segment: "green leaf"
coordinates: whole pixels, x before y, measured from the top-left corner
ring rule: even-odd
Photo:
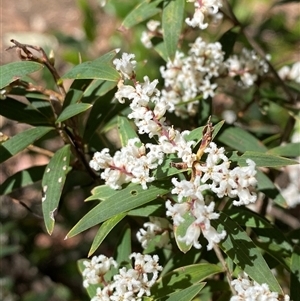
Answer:
[[[180,240],[180,237],[184,237],[186,233],[189,226],[194,222],[195,222],[195,217],[194,217],[189,213],[191,212],[187,212],[182,216],[185,222],[180,223],[179,226],[173,226],[174,230],[175,239],[178,247],[183,253],[187,253],[191,248],[193,246],[193,242],[188,245],[183,241]]]
[[[290,294],[291,300],[299,300],[300,292],[300,248],[297,244],[294,248],[294,251],[292,255],[291,262],[291,277],[290,290]]]
[[[161,182],[153,182],[147,190],[142,189],[141,185],[137,184],[130,184],[125,188],[116,192],[113,196],[109,198],[104,202],[102,202],[96,206],[83,217],[71,230],[67,235],[67,238],[74,236],[104,221],[108,219],[117,214],[126,212],[142,205],[146,204],[155,199],[160,195],[168,193],[170,189],[171,185],[168,181],[167,183]],[[98,196],[101,198],[101,195]]]
[[[43,126],[48,125],[52,123],[52,120],[50,120],[35,107],[30,104],[28,104],[22,103],[13,98],[9,96],[4,100],[0,100],[1,106],[1,115],[9,119],[28,124],[35,126]]]
[[[104,201],[110,198],[113,198],[113,196],[118,194],[119,192],[119,190],[115,190],[110,187],[111,186],[105,185],[100,185],[102,186],[97,186],[91,190],[92,195],[86,199],[85,200],[85,201],[98,200],[102,200]]]
[[[1,245],[0,250],[0,259],[6,256],[20,252],[21,248],[19,245]]]
[[[164,0],[164,5],[162,19],[162,26],[164,41],[169,59],[173,60],[175,53],[178,48],[178,42],[181,32],[184,14],[185,0],[178,0],[172,1],[168,0]]]
[[[158,300],[165,301],[189,301],[194,300],[195,296],[204,288],[205,284],[206,283],[199,283],[201,284],[196,284],[182,290],[178,292],[171,294],[165,298],[162,298]]]
[[[110,81],[117,81],[120,79],[120,75],[112,65],[111,61],[115,56],[118,51],[114,50],[110,52],[93,61],[85,62],[76,66],[65,74],[61,79],[100,79]]]
[[[41,166],[34,166],[29,168],[25,170],[20,171],[11,176],[2,183],[0,187],[0,195],[3,195],[8,194],[19,188],[27,186],[32,184],[42,179],[43,174],[45,169],[45,165]]]
[[[4,162],[4,161],[20,152],[37,140],[45,135],[50,131],[54,129],[51,127],[35,127],[37,128],[32,128],[18,134],[9,139],[0,145],[0,150],[1,154],[0,159],[0,163]]]
[[[177,291],[181,291],[185,288],[204,280],[209,277],[223,272],[223,268],[217,265],[206,263],[196,264],[192,265],[184,266],[174,270],[168,273],[158,280],[153,286],[151,290],[152,293],[156,298],[171,294]]]
[[[127,117],[122,116],[118,116],[118,129],[121,142],[121,143],[122,146],[126,146],[128,144],[128,140],[132,139],[133,138],[138,138],[138,136],[135,130],[133,129],[132,124],[128,119]]]
[[[116,248],[114,257],[119,266],[121,265],[124,266],[124,263],[128,262],[128,265],[125,265],[129,268],[130,268],[129,259],[130,261],[129,256],[130,256],[132,252],[131,243],[132,239],[131,238],[131,228],[128,226],[130,225],[125,225],[125,226],[119,237],[120,237],[120,240]]]
[[[154,46],[155,51],[160,55],[162,59],[164,59],[165,62],[168,62],[168,54],[165,43],[163,42],[162,42],[158,43],[158,44]]]
[[[126,213],[120,213],[109,219],[102,224],[97,232],[95,236],[91,247],[89,251],[88,256],[89,257],[96,251],[101,244],[105,238],[110,232],[126,215]]]
[[[239,208],[232,208],[226,211],[230,218],[236,222],[241,226],[251,227],[253,231],[256,235],[255,240],[255,244],[268,253],[280,263],[284,265],[286,269],[290,269],[290,258],[293,250],[292,246],[288,240],[281,231],[274,226],[267,220],[261,216],[254,212],[246,208],[241,207]]]
[[[269,167],[278,168],[289,165],[299,164],[297,161],[290,159],[282,157],[272,155],[265,153],[258,152],[252,151],[247,151],[239,158],[238,163],[242,166],[246,166],[246,160],[249,159],[253,160],[256,164],[256,166],[261,167]]]
[[[85,289],[87,292],[90,298],[93,298],[96,294],[97,288],[100,286],[96,284],[91,284],[86,288]],[[85,265],[82,263],[85,261],[87,261],[87,259],[81,259],[77,261],[77,265],[80,272],[82,274],[85,268]]]
[[[275,292],[282,293],[281,288],[272,272],[268,266],[262,255],[255,245],[244,230],[234,221],[224,213],[220,211],[220,216],[218,220],[211,220],[212,225],[216,228],[219,233],[224,230],[227,232],[227,237],[219,245],[227,255],[229,257],[244,271],[254,280],[260,284],[264,283],[268,284],[270,290]]]
[[[129,211],[128,214],[130,216],[138,216],[143,217],[156,216],[160,216],[163,214],[165,214],[165,205],[163,204],[161,199],[157,199],[157,200],[152,202],[145,206],[145,205]]]
[[[0,89],[2,89],[7,86],[11,83],[17,80],[26,75],[37,71],[42,69],[43,65],[39,63],[27,61],[21,61],[19,62],[14,62],[4,65],[0,66]]]
[[[128,29],[134,26],[135,25],[140,23],[148,19],[157,14],[162,10],[156,6],[164,0],[158,0],[151,2],[151,0],[145,0],[145,1],[139,4],[127,15],[122,24],[122,27]]]
[[[278,189],[272,181],[262,172],[258,170],[256,175],[257,183],[257,189],[265,194],[270,198],[273,199],[274,202],[281,207],[286,208],[288,206],[286,201]]]
[[[295,142],[297,143],[289,143],[285,145],[279,146],[271,149],[266,153],[273,155],[289,157],[296,157],[300,156],[300,142]]]
[[[82,102],[88,102],[90,103],[94,101],[100,97],[104,95],[111,90],[117,85],[117,82],[109,81],[98,80],[94,80],[86,89],[84,92],[82,100]]]
[[[81,103],[74,103],[76,104],[72,104],[65,108],[59,116],[56,121],[56,123],[62,122],[85,111],[89,109],[89,108],[93,106],[91,104]]]
[[[218,135],[218,140],[224,144],[228,146],[233,148],[235,150],[242,152],[248,151],[267,152],[267,149],[261,142],[248,132],[240,128],[236,127],[229,127],[224,130]]]
[[[203,130],[205,126],[201,126],[193,130],[186,136],[186,140],[188,141],[192,141],[192,140],[196,141],[196,145],[197,144],[202,140],[203,134]],[[221,129],[225,122],[224,120],[221,121],[217,123],[217,124],[213,126],[214,130],[213,129],[212,139],[214,139]]]
[[[42,201],[42,205],[44,220],[45,225],[48,232],[51,235],[54,227],[55,219],[54,217],[57,210],[63,188],[68,170],[70,158],[70,145],[66,145],[58,150],[51,159],[48,164],[45,171],[42,181],[43,196]]]

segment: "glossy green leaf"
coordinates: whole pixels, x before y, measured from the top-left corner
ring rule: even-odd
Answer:
[[[95,236],[91,247],[89,251],[88,256],[89,257],[96,251],[106,237],[110,232],[126,215],[126,213],[120,213],[109,219],[102,224],[97,232]]]
[[[3,89],[4,87],[17,80],[28,74],[35,72],[42,69],[43,65],[39,63],[27,61],[20,61],[18,62],[14,62],[4,65],[0,66],[0,79],[1,77],[0,85],[0,89]]]
[[[260,284],[264,283],[268,284],[271,291],[282,293],[281,288],[272,272],[268,266],[262,255],[255,245],[244,230],[234,221],[228,216],[224,213],[220,211],[220,216],[218,220],[211,220],[212,225],[216,228],[219,233],[224,230],[227,232],[227,236],[219,245],[227,255],[229,257],[244,271],[254,280]]]
[[[127,15],[122,24],[122,27],[129,29],[135,25],[140,23],[148,19],[157,14],[162,10],[156,6],[164,0],[149,1],[151,0],[143,0],[145,1],[139,4]]]
[[[251,227],[253,232],[256,234],[255,241],[254,239],[255,244],[275,258],[279,262],[285,266],[285,268],[289,270],[290,264],[290,259],[293,249],[291,244],[281,231],[270,223],[270,222],[258,214],[246,208],[232,208],[226,211],[230,218],[236,222],[241,226]]]
[[[42,179],[43,174],[45,169],[45,165],[41,166],[34,166],[24,170],[18,172],[8,178],[1,184],[0,189],[0,195],[3,195],[8,194],[12,192],[17,189],[30,185]]]
[[[229,127],[224,130],[218,135],[218,140],[228,146],[233,148],[233,149],[241,152],[250,151],[263,152],[267,152],[267,149],[261,142],[248,132],[240,128],[236,127]]]
[[[81,103],[74,103],[76,104],[72,104],[65,108],[59,116],[56,121],[56,123],[62,122],[83,112],[89,109],[89,108],[93,106],[91,104]]]
[[[297,245],[294,247],[294,251],[292,255],[291,262],[291,268],[290,266],[291,271],[291,275],[290,294],[291,300],[299,300],[300,292],[300,249],[299,245]]]
[[[118,116],[118,129],[121,142],[122,147],[123,146],[125,146],[128,144],[128,140],[133,138],[137,138],[138,136],[131,123],[128,119],[127,117],[122,116]]]
[[[195,218],[189,213],[191,212],[187,212],[182,216],[185,222],[180,223],[179,226],[173,226],[174,230],[175,239],[178,247],[183,253],[187,253],[191,248],[193,246],[193,242],[188,245],[184,242],[179,239],[183,237],[184,237],[186,233],[188,228],[195,220]]]
[[[168,0],[164,0],[164,5],[162,17],[162,25],[163,35],[164,41],[169,59],[173,60],[175,53],[178,48],[178,43],[181,32],[184,14],[185,0],[178,0],[172,1]]]
[[[114,256],[115,259],[118,264],[124,266],[124,263],[128,262],[127,267],[129,268],[129,260],[130,262],[129,256],[131,255],[132,251],[131,244],[132,242],[131,229],[129,225],[125,225],[125,226],[119,237],[120,237],[119,243],[117,245]]]
[[[115,190],[110,187],[107,185],[100,185],[102,186],[97,186],[91,190],[92,195],[86,199],[84,200],[87,201],[96,200],[100,200],[104,201],[110,198],[113,198],[113,196],[118,194],[119,192],[119,190]]]
[[[31,128],[12,137],[0,145],[0,163],[3,162],[23,150],[30,145],[45,135],[50,131],[54,129],[51,127],[37,127],[35,128]]]
[[[168,54],[165,43],[163,42],[162,42],[158,43],[158,44],[154,46],[155,51],[160,55],[162,59],[164,59],[165,62],[168,62]]]
[[[246,166],[246,160],[249,159],[253,160],[256,164],[256,166],[261,167],[269,167],[278,168],[289,165],[299,164],[297,161],[290,159],[282,157],[259,152],[251,151],[247,151],[239,158],[238,163],[242,166]]]
[[[273,155],[288,157],[296,157],[300,156],[300,142],[296,142],[298,143],[290,143],[280,146],[271,149],[266,153]]]
[[[162,201],[161,199],[157,199],[157,200],[150,203],[129,211],[128,214],[130,216],[139,216],[143,217],[156,216],[160,216],[164,214],[165,214],[165,205]]]
[[[97,288],[100,286],[96,284],[91,284],[86,288],[85,289],[87,292],[90,298],[93,298],[96,294]],[[80,272],[82,274],[85,268],[85,265],[82,263],[85,261],[87,261],[87,259],[81,259],[77,261],[77,265]]]
[[[287,208],[287,203],[286,201],[278,189],[272,181],[262,172],[258,170],[256,175],[257,183],[257,187],[258,191],[262,192],[268,196],[269,198],[273,199],[274,202],[281,207],[286,208]]]
[[[201,284],[196,284],[182,290],[169,295],[164,298],[158,300],[165,301],[190,301],[194,299],[204,287],[205,285],[205,283],[199,283]]]
[[[137,184],[130,184],[125,188],[116,192],[113,196],[109,198],[104,202],[102,202],[96,206],[83,217],[71,230],[67,235],[68,238],[76,235],[106,220],[117,214],[126,212],[140,206],[148,203],[151,201],[156,199],[159,195],[163,195],[169,192],[171,185],[169,182],[153,182],[150,187],[146,190],[142,189],[141,185]],[[98,196],[101,198],[101,195]]]
[[[58,150],[51,159],[46,167],[42,182],[43,195],[42,200],[42,207],[45,225],[48,233],[51,234],[53,230],[55,221],[55,216],[58,206],[65,181],[68,170],[70,158],[70,145],[66,145]]]
[[[63,75],[62,79],[98,79],[110,81],[117,81],[121,78],[119,74],[113,66],[111,62],[115,56],[118,51],[114,50],[110,52],[93,61],[85,62],[76,66],[69,71],[64,75]]]
[[[1,106],[1,115],[9,119],[28,124],[35,126],[46,126],[51,124],[53,120],[50,120],[35,107],[33,105],[20,102],[13,98],[9,96],[4,100],[0,100]]]
[[[111,90],[117,85],[117,82],[109,81],[98,80],[94,80],[86,89],[83,94],[82,102],[88,102],[90,103],[94,101],[100,97],[104,95]]]
[[[213,264],[205,263],[201,263],[192,265],[184,266],[174,270],[171,272],[166,274],[155,283],[151,290],[152,294],[157,298],[163,296],[173,293],[177,291],[181,291],[185,288],[204,280],[212,276],[223,272],[223,267]]]

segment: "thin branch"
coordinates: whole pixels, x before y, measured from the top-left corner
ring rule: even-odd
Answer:
[[[64,87],[60,79],[60,77],[56,69],[53,65],[53,64],[48,57],[42,47],[25,44],[22,44],[14,39],[9,40],[16,45],[11,46],[5,50],[8,50],[16,48],[18,54],[21,60],[38,62],[46,66],[51,73],[60,92],[63,97],[67,94]],[[41,56],[39,57],[33,54],[29,49],[31,49],[37,51]]]

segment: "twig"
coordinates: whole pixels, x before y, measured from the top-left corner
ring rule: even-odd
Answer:
[[[34,145],[30,145],[26,148],[29,150],[39,154],[44,155],[51,158],[52,157],[54,156],[54,153],[50,151],[39,147]]]
[[[60,82],[60,77],[57,71],[43,49],[42,47],[25,44],[20,43],[14,39],[9,40],[16,45],[11,46],[5,50],[8,50],[16,48],[18,54],[21,60],[38,62],[44,65],[49,69],[62,96],[66,96],[66,92],[61,81]],[[36,56],[28,49],[32,49],[38,52],[42,56],[40,57]]]

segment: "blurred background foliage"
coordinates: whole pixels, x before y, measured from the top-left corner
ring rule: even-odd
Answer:
[[[62,301],[89,300],[83,290],[81,277],[77,269],[76,261],[80,258],[86,257],[90,246],[97,229],[93,229],[68,240],[64,240],[65,235],[74,224],[92,207],[91,203],[83,204],[83,200],[89,195],[91,187],[89,181],[79,174],[71,173],[66,181],[77,181],[83,183],[82,189],[63,192],[63,199],[53,235],[46,234],[41,216],[41,194],[39,185],[15,191],[8,196],[1,196],[0,273],[0,299],[4,301],[34,301]],[[165,63],[155,51],[144,48],[140,40],[141,34],[145,29],[145,21],[129,30],[121,29],[122,20],[141,0],[109,0],[104,8],[100,7],[100,1],[93,0],[61,1],[51,1],[51,5],[43,1],[22,1],[20,5],[13,1],[3,0],[3,38],[1,64],[19,60],[13,51],[5,52],[4,48],[10,46],[8,41],[13,38],[23,43],[42,46],[49,54],[53,49],[57,68],[62,75],[73,66],[81,62],[94,59],[114,48],[120,48],[125,52],[135,53],[138,64],[137,73],[139,78],[148,75],[151,79],[160,78],[159,67]],[[284,65],[299,61],[299,30],[300,26],[299,5],[296,1],[246,0],[231,0],[230,3],[237,17],[252,38],[264,52],[271,55],[271,61],[277,70]],[[241,93],[233,89],[230,85],[226,88],[228,96],[218,95],[214,102],[216,115],[221,115],[225,108],[245,113],[239,120],[246,129],[256,133],[260,139],[268,138],[269,146],[278,139],[286,124],[288,115],[278,103],[268,101],[273,97],[277,98],[284,97],[279,88],[268,84],[261,90],[249,89]],[[1,184],[10,175],[31,165],[43,165],[47,163],[45,156],[28,153],[22,153],[1,165]],[[204,32],[187,32],[185,39],[191,42],[200,34],[206,41],[217,41],[233,25],[225,18],[221,26],[211,26]],[[99,252],[110,256],[119,233],[125,224],[121,223],[113,231],[101,246]],[[1,131],[11,135],[24,130],[26,126],[1,118]],[[50,88],[54,87],[53,79],[49,73],[45,71],[33,76],[35,81]],[[250,48],[247,40],[236,28],[237,38],[234,51],[237,53],[245,46]],[[49,136],[47,149],[54,150],[60,146],[60,141]],[[119,146],[111,140],[111,147]],[[183,44],[183,50],[187,48],[187,44]],[[194,8],[186,6],[188,10]],[[236,97],[243,98],[236,101]],[[257,102],[252,100],[257,97]]]

